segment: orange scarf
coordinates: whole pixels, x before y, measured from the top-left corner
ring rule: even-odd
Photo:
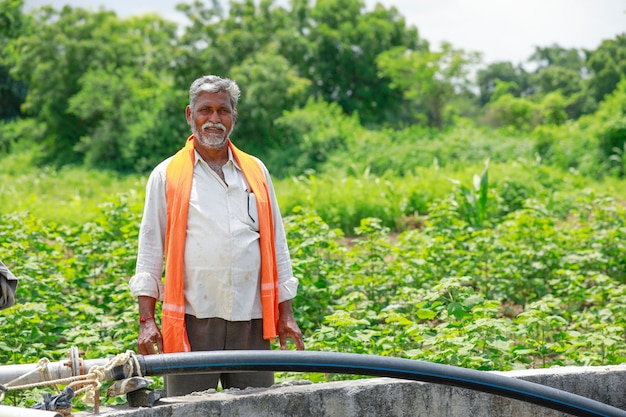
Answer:
[[[167,226],[165,244],[165,255],[166,259],[165,276],[166,281],[162,317],[162,333],[165,353],[191,351],[185,326],[184,267],[184,256],[189,203],[195,158],[193,135],[188,138],[185,147],[175,154],[166,170]],[[273,219],[268,187],[263,170],[255,158],[236,148],[229,140],[228,144],[250,187],[256,197],[259,221],[261,261],[261,296],[263,319],[264,339],[270,339],[277,336],[278,305],[277,290],[277,277]]]

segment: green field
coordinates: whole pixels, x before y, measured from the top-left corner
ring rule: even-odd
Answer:
[[[134,273],[146,178],[153,167],[182,146],[190,131],[184,115],[190,81],[208,72],[233,78],[243,88],[232,142],[262,159],[272,174],[282,212],[299,291],[293,307],[308,349],[410,358],[482,370],[621,364],[626,354],[626,33],[603,41],[593,50],[538,45],[525,66],[507,62],[481,63],[479,54],[444,44],[437,50],[393,8],[366,9],[360,0],[294,1],[283,7],[271,1],[233,0],[226,10],[203,2],[179,6],[190,23],[183,28],[156,15],[121,17],[105,9],[94,11],[68,6],[59,11],[47,6],[26,13],[23,0],[0,2],[0,60],[0,258],[20,280],[16,305],[0,312],[0,364],[37,363],[40,359],[63,360],[74,346],[88,358],[101,358],[135,349],[138,330],[137,302],[129,294],[128,280]],[[30,405],[41,400],[41,391],[9,392],[7,404]],[[318,382],[351,376],[308,374],[300,376]],[[279,380],[297,377],[280,373]]]

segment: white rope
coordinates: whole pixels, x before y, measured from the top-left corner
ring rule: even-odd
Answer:
[[[141,377],[142,375],[138,359],[133,351],[129,350],[124,353],[117,355],[103,366],[95,366],[91,367],[86,375],[82,375],[52,380],[49,369],[50,361],[46,358],[40,359],[34,369],[6,384],[0,392],[0,403],[3,400],[6,392],[12,390],[17,390],[61,384],[71,386],[85,385],[83,387],[75,391],[75,394],[86,392],[83,401],[90,405],[94,405],[96,396],[96,390],[99,390],[109,371],[118,366],[128,365],[129,370],[126,376],[130,376],[134,373]],[[13,385],[35,372],[39,372],[43,380],[39,382],[20,385]]]
[[[47,358],[43,358],[38,361],[34,369],[17,378],[11,381],[5,385],[6,388],[19,389],[12,385],[27,377],[34,373],[39,372],[40,376],[43,381],[48,381],[50,378],[50,373],[48,367],[50,362]]]
[[[84,381],[88,385],[85,387],[80,389],[75,392],[77,394],[85,392],[83,399],[84,402],[90,405],[95,405],[96,390],[100,389],[102,385],[102,381],[106,379],[107,372],[118,366],[122,366],[128,363],[129,369],[128,376],[133,374],[135,370],[139,376],[143,376],[141,374],[139,363],[134,352],[129,350],[124,353],[119,354],[112,359],[104,366],[95,366],[91,367]]]

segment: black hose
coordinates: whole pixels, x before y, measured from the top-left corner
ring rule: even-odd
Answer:
[[[626,417],[626,411],[591,399],[546,386],[489,372],[479,371],[446,365],[406,359],[342,353],[306,351],[232,351],[193,352],[138,356],[140,367],[143,374],[149,376],[172,374],[213,373],[249,371],[281,371],[335,373],[387,377],[427,382],[460,387],[516,399],[578,416]]]

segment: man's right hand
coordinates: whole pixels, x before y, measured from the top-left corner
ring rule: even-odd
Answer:
[[[139,354],[145,355],[149,355],[163,352],[163,341],[160,329],[157,325],[154,318],[150,318],[144,322],[140,323],[139,335],[137,345]],[[155,344],[157,347],[157,351],[155,351]]]
[[[139,315],[140,319],[140,326],[137,345],[138,347],[138,353],[144,355],[149,355],[157,353],[154,349],[156,344],[159,353],[163,353],[163,340],[161,332],[155,321],[155,309],[156,299],[148,296],[138,296]]]

